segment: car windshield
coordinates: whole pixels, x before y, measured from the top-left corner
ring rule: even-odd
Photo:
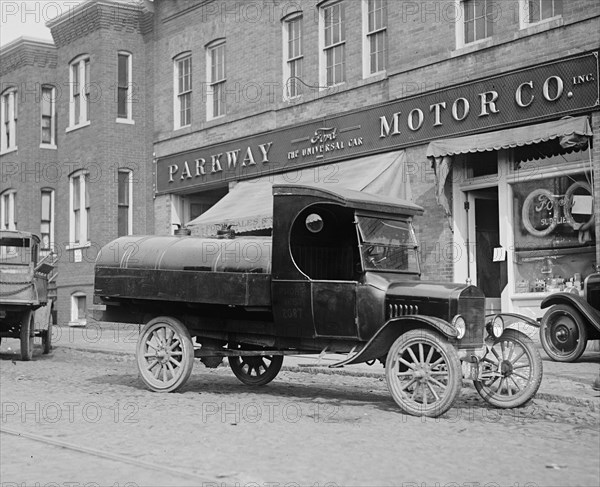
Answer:
[[[31,257],[30,240],[27,238],[4,238],[0,240],[0,264],[21,265],[29,265],[31,261]]]
[[[419,273],[419,266],[417,252],[418,245],[411,222],[358,216],[357,219],[361,242],[360,246],[363,265],[365,270],[391,271],[413,273]]]

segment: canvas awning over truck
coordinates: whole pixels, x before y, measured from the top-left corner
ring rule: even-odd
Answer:
[[[406,168],[406,156],[403,150],[320,166],[304,168],[289,172],[240,182],[225,196],[210,209],[186,225],[192,230],[192,234],[201,236],[214,235],[222,225],[231,225],[237,233],[241,233],[272,228],[273,202],[272,188],[273,184],[317,185],[332,189],[341,188],[367,192],[402,199],[411,199]]]

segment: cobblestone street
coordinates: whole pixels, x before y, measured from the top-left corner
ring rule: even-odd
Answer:
[[[33,362],[18,361],[18,342],[14,341],[16,352],[3,343],[0,364],[2,414],[0,444],[3,485],[68,485],[227,485],[378,485],[506,485],[517,486],[598,485],[600,474],[599,409],[536,399],[520,410],[497,410],[486,405],[466,382],[456,406],[438,420],[403,416],[389,395],[383,378],[282,371],[272,384],[255,390],[240,384],[227,367],[209,370],[196,360],[193,376],[180,393],[158,394],[147,391],[138,379],[133,355],[97,353],[58,346],[50,356],[36,354]]]

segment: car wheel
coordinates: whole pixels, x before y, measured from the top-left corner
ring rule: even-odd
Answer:
[[[543,347],[552,360],[563,362],[571,362],[575,361],[582,355],[585,350],[587,342],[587,329],[583,318],[579,312],[571,306],[565,305],[553,305],[545,314],[542,320],[540,328],[540,340]]]
[[[511,408],[521,406],[530,400],[536,393],[541,383],[543,366],[541,358],[531,339],[524,334],[514,329],[506,329],[500,338],[496,339],[480,363],[482,368],[482,379],[474,381],[474,386],[481,397],[489,403],[499,408]]]
[[[283,355],[266,355],[262,356],[250,355],[245,356],[229,356],[228,361],[231,369],[235,376],[244,384],[254,386],[260,386],[265,385],[272,381],[277,375],[282,367],[283,359]]]
[[[32,361],[34,345],[34,311],[27,311],[23,313],[20,329],[20,353],[22,361]]]
[[[183,386],[189,377],[193,369],[194,347],[189,331],[179,320],[171,317],[158,317],[153,319],[145,325],[138,339],[136,351],[136,361],[141,378],[148,388],[157,392],[172,392]]]
[[[462,383],[462,377],[459,358],[454,347],[450,344],[439,334],[428,330],[419,329],[409,331],[399,337],[393,344],[388,353],[386,361],[386,381],[393,398],[403,412],[417,416],[437,417],[451,408],[460,391]]]
[[[52,349],[52,332],[53,324],[52,311],[51,309],[48,315],[48,322],[47,329],[42,331],[42,335],[41,336],[42,340],[43,354],[49,354]]]

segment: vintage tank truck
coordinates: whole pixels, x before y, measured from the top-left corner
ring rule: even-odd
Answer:
[[[346,358],[331,367],[381,360],[384,364],[388,389],[401,410],[412,415],[437,416],[448,410],[458,396],[463,379],[472,380],[480,396],[494,406],[508,408],[523,405],[535,395],[543,376],[540,356],[528,336],[508,326],[516,316],[485,316],[485,297],[475,285],[420,281],[418,247],[411,220],[424,211],[410,202],[354,191],[290,185],[274,185],[273,237],[202,238],[191,236],[132,236],[119,238],[102,248],[95,265],[95,303],[106,307],[96,318],[106,321],[144,324],[137,345],[137,363],[142,380],[150,390],[168,392],[180,388],[191,374],[194,356],[210,367],[216,367],[226,355],[233,373],[246,385],[263,385],[273,380],[281,368],[284,354],[346,353]]]

